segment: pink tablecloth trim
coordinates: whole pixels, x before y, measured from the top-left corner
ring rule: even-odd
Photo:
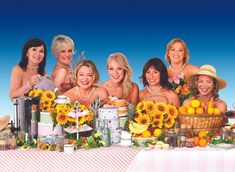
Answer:
[[[140,151],[134,148],[115,146],[105,148],[101,148],[86,150],[81,149],[76,151],[72,154],[67,154],[62,152],[58,152],[31,150],[18,150],[0,151],[0,171],[18,171],[28,172],[43,171],[43,172],[50,171],[57,171],[55,172],[64,171],[111,171],[126,171],[136,155]]]

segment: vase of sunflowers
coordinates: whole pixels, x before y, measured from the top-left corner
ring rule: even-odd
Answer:
[[[137,104],[135,113],[130,118],[129,128],[134,137],[147,138],[156,137],[160,137],[162,136],[162,132],[163,130],[172,128],[174,126],[176,119],[178,115],[178,111],[176,107],[174,105],[163,103],[165,102],[160,102],[156,103],[152,101],[142,101]]]

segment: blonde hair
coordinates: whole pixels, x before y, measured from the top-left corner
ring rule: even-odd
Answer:
[[[127,60],[125,55],[121,53],[112,53],[114,54],[110,54],[108,59],[107,60],[107,69],[109,66],[110,61],[115,60],[113,61],[117,62],[124,71],[124,77],[122,81],[122,92],[123,90],[122,94],[123,98],[126,98],[132,90],[132,81],[131,83],[132,70]]]
[[[53,55],[55,56],[57,50],[58,50],[62,43],[65,43],[71,46],[72,48],[73,54],[74,52],[74,41],[69,37],[65,35],[58,35],[54,37],[52,42],[51,49]]]
[[[79,70],[82,66],[86,66],[87,67],[92,71],[94,78],[94,84],[98,83],[99,79],[99,74],[95,64],[90,60],[82,60],[82,61],[78,63],[75,71],[75,77],[77,81],[77,74]]]
[[[167,47],[165,55],[165,59],[170,65],[171,63],[171,61],[169,56],[168,55],[170,50],[174,43],[178,42],[182,43],[184,50],[185,53],[184,62],[185,63],[187,64],[189,60],[190,54],[189,56],[189,51],[186,44],[183,40],[178,38],[175,38],[171,40],[167,45]]]

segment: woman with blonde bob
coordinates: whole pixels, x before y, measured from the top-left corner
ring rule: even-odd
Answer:
[[[106,81],[100,85],[102,86],[108,91],[109,95],[109,96],[113,96],[118,98],[120,99],[124,99],[128,102],[134,104],[136,104],[138,100],[138,95],[139,89],[136,83],[132,82],[131,79],[132,74],[132,70],[127,60],[125,55],[121,53],[114,53],[109,56],[109,57],[107,61],[107,68],[110,79],[111,80]]]
[[[188,49],[186,44],[182,39],[176,38],[174,39],[172,39],[167,45],[167,47],[165,55],[165,59],[170,65],[167,69],[168,74],[169,76],[169,80],[171,80],[178,75],[184,76],[187,81],[189,75],[195,74],[199,69],[199,68],[200,67],[189,64],[189,57],[190,57]]]
[[[91,102],[92,104],[96,98],[100,97],[102,101],[108,97],[108,92],[102,87],[96,85],[94,85],[98,83],[99,79],[99,74],[97,69],[94,63],[90,60],[82,60],[82,61],[78,63],[75,73],[77,85],[63,94],[64,95],[69,98],[72,103],[76,101],[80,102],[82,104],[86,105],[87,107],[91,107]]]
[[[53,70],[52,75],[52,79],[55,85],[58,89],[58,94],[62,94],[66,91],[70,89],[74,86],[75,86],[74,79],[74,72],[71,66],[71,63],[74,52],[74,41],[69,37],[65,35],[58,35],[53,38],[53,39],[51,47],[52,53],[57,59],[57,62]]]
[[[213,66],[209,65],[203,65],[197,73],[189,76],[189,82],[192,86],[191,97],[188,99],[184,101],[183,105],[188,105],[192,99],[197,99],[201,101],[206,102],[212,101],[214,106],[214,108],[219,108],[220,111],[223,115],[227,110],[227,106],[225,102],[219,98],[218,91],[226,87],[226,81],[220,78],[216,75],[216,70]]]

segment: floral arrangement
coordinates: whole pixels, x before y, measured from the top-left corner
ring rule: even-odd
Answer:
[[[33,89],[29,91],[28,96],[33,97],[40,97],[40,111],[45,112],[50,112],[52,104],[53,104],[56,97],[56,95],[53,91],[47,90],[49,91],[45,91],[41,89]]]
[[[181,73],[177,74],[172,80],[169,80],[172,86],[172,89],[179,95],[181,104],[183,104],[184,100],[188,99],[190,97],[189,88],[189,87],[184,77],[183,73]]]
[[[93,118],[93,112],[88,109],[88,107],[77,102],[73,103],[75,104],[66,103],[60,104],[56,104],[58,103],[53,104],[50,112],[51,118],[53,122],[53,128],[58,124],[62,126],[68,127],[69,126],[76,126],[77,122],[75,121],[77,121],[75,113],[77,112],[85,114],[83,115],[85,116],[78,117],[78,125],[81,125],[87,123],[85,122],[90,122]]]
[[[178,115],[178,111],[176,107],[173,105],[162,102],[155,103],[152,101],[142,101],[138,103],[136,107],[136,111],[130,121],[129,126],[130,131],[136,136],[139,137],[149,138],[153,136],[153,137],[157,137],[161,136],[163,127],[164,128],[168,129],[172,127],[173,127],[175,123],[175,119],[176,119]]]

